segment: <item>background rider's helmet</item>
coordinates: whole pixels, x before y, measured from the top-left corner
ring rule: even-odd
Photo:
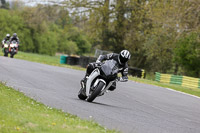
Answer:
[[[118,60],[120,64],[124,64],[125,63],[130,59],[131,55],[129,51],[127,50],[122,50],[119,55]]]
[[[6,34],[6,38],[10,39],[8,38],[10,38],[10,34]]]
[[[13,37],[17,37],[17,33],[15,33],[14,32]]]

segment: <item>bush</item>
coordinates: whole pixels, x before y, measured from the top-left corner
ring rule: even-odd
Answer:
[[[20,40],[20,44],[21,44],[20,50],[24,51],[28,51],[29,52],[33,51],[34,47],[31,35],[31,33],[30,29],[27,28],[24,23],[23,18],[17,15],[17,11],[15,14],[14,12],[3,9],[0,9],[0,24],[1,22],[0,29],[1,29],[0,36],[2,39],[3,41],[3,39],[7,33],[11,34],[12,35],[13,33],[17,33]]]
[[[184,37],[182,37],[178,42],[177,40],[176,46],[177,46],[175,50],[175,61],[179,63],[184,70],[185,74],[189,76],[200,77],[200,45],[200,41],[199,34],[195,33],[190,33],[192,34],[187,35]]]

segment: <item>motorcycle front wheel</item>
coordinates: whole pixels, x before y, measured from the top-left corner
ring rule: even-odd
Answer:
[[[10,58],[14,58],[14,54],[12,54],[11,53]]]
[[[79,99],[84,100],[88,97],[84,95],[83,92],[84,91],[83,88],[81,88],[78,94]]]
[[[89,102],[92,102],[100,93],[102,89],[105,84],[106,83],[101,82],[100,81],[96,87],[95,87],[94,91],[91,92],[91,93],[86,100]]]
[[[7,57],[8,57],[8,50],[6,49],[4,49],[4,56]]]
[[[10,53],[10,58],[14,58],[15,53],[13,52]]]

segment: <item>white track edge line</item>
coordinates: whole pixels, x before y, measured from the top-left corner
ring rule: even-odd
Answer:
[[[168,88],[165,88],[165,89],[179,93],[190,96],[192,96],[192,97],[200,99],[200,97],[190,94],[183,92],[172,89]]]

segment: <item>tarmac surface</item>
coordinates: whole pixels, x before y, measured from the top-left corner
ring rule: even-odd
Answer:
[[[80,87],[80,81],[86,72],[77,70],[53,66],[16,59],[13,59],[0,56],[0,81],[4,82],[8,85],[22,92],[28,96],[51,107],[57,108],[69,113],[76,115],[81,118],[90,120],[91,119],[108,129],[114,129],[126,133],[200,133],[200,98],[198,98],[169,90],[165,88],[130,81],[123,83],[117,83],[117,89],[102,96],[95,99],[93,103],[89,103],[78,99],[77,95]]]

